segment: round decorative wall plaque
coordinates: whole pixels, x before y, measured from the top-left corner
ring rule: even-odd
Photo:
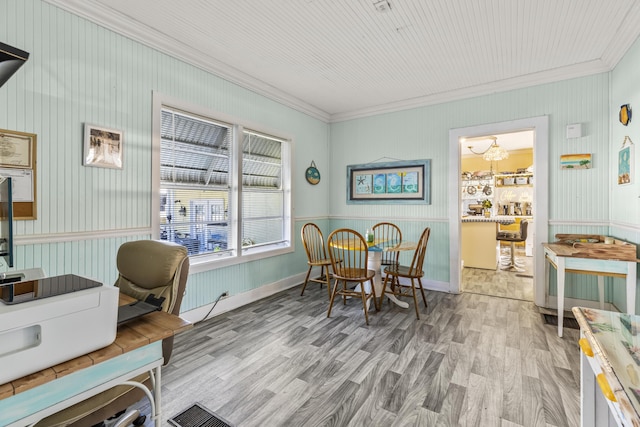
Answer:
[[[313,185],[315,185],[319,183],[321,179],[320,173],[317,168],[314,161],[312,161],[310,166],[306,170],[305,176],[307,181],[308,182]]]
[[[625,104],[620,107],[619,118],[619,120],[622,124],[626,126],[631,120],[632,115],[631,108],[629,104]]]

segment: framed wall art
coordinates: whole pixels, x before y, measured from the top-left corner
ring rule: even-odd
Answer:
[[[347,203],[362,203],[395,204],[399,203],[412,204],[430,204],[430,160],[414,160],[412,161],[400,161],[351,165],[347,165]]]
[[[585,154],[568,154],[560,156],[561,169],[590,169],[592,166],[592,155],[589,153]]]
[[[13,219],[18,220],[26,220],[37,219],[37,190],[36,186],[37,166],[37,134],[0,129],[0,176],[12,178]]]
[[[618,166],[617,181],[618,185],[626,185],[632,183],[634,172],[634,145],[629,136],[625,136],[622,146],[618,152]]]
[[[122,169],[123,159],[123,131],[99,127],[89,124],[84,124],[84,142],[83,165],[90,166],[108,168]]]

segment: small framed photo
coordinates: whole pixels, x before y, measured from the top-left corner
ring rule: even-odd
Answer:
[[[634,174],[634,155],[635,157],[634,146],[627,135],[622,147],[618,152],[618,162],[617,185],[626,185],[632,183]]]
[[[100,127],[89,124],[84,124],[84,142],[83,165],[90,166],[108,168],[122,169],[123,161],[123,131]]]
[[[591,169],[592,165],[592,156],[589,152],[585,154],[568,154],[560,156],[561,164],[561,169]]]

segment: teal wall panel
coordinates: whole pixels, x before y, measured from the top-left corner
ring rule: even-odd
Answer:
[[[0,2],[0,40],[29,52],[30,59],[0,90],[0,128],[34,133],[38,136],[37,168],[38,216],[37,220],[15,221],[16,249],[16,270],[42,266],[48,275],[68,273],[82,274],[110,284],[116,278],[115,257],[119,244],[129,239],[150,237],[150,233],[139,233],[151,226],[152,95],[154,91],[189,104],[237,118],[243,122],[282,133],[293,139],[293,199],[294,217],[328,218],[329,207],[326,203],[329,179],[327,174],[329,125],[319,120],[108,30],[99,25],[37,0],[8,0]],[[303,246],[296,244],[296,253],[190,276],[184,310],[211,303],[224,290],[234,295],[299,273],[307,269]],[[123,170],[117,170],[82,166],[83,128],[85,122],[124,131]],[[324,177],[318,185],[312,187],[304,179],[304,171],[314,160]]]
[[[388,221],[395,223],[401,229],[403,241],[410,241],[417,242],[426,227],[431,228],[430,236],[428,244],[427,254],[425,258],[425,279],[441,282],[448,282],[449,266],[448,223],[442,222],[423,220],[403,220],[392,217],[367,220],[363,219],[341,219],[335,218],[331,220],[331,229],[346,228],[354,229],[364,236],[367,229],[371,229],[377,222]],[[412,262],[413,251],[400,252],[400,262],[408,266]]]
[[[449,249],[448,222],[458,218],[448,218],[448,208],[449,152],[449,129],[548,115],[550,124],[549,145],[549,222],[575,224],[594,233],[609,225],[609,212],[607,195],[609,191],[609,146],[608,142],[609,124],[609,73],[596,75],[468,99],[335,123],[331,127],[331,181],[330,201],[332,222],[342,222],[354,218],[363,224],[386,218],[406,222],[416,221],[443,224],[442,234],[436,233],[430,245],[433,253],[442,254],[442,264],[437,263],[435,280],[449,281]],[[346,203],[346,165],[390,160],[432,159],[431,188],[432,192],[431,205],[386,205],[378,204],[354,205]],[[594,168],[587,170],[560,170],[560,154],[591,153],[594,160]],[[584,136],[575,140],[566,140],[566,126],[573,123],[583,123]],[[577,297],[585,292],[578,277],[576,286],[567,288],[567,297]],[[553,241],[554,234],[550,232],[542,241]]]
[[[640,244],[640,118],[632,116],[632,120],[626,127],[618,121],[619,107],[624,104],[630,104],[632,109],[640,107],[640,81],[637,77],[637,72],[640,61],[640,40],[635,42],[611,74],[611,102],[610,106],[611,132],[610,151],[611,155],[608,182],[610,186],[611,235],[636,244]],[[632,175],[632,183],[625,185],[618,185],[616,180],[617,172],[617,155],[626,136],[629,136],[634,144],[634,152],[635,171]],[[623,310],[626,306],[625,282],[617,278],[614,285],[611,289],[612,301],[618,308]]]

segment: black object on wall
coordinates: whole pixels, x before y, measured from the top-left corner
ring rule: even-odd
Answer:
[[[29,53],[0,42],[0,87],[26,62],[29,56]]]

